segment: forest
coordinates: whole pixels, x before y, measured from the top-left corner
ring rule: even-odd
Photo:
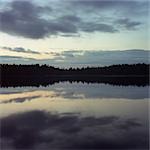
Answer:
[[[8,87],[13,86],[11,87],[22,86],[48,86],[48,85],[60,82],[68,81],[72,83],[72,82],[93,83],[102,83],[116,85],[122,85],[126,86],[131,85],[142,86],[149,85],[149,65],[147,64],[130,64],[132,65],[126,64],[116,65],[101,67],[96,67],[76,68],[62,69],[50,66],[44,65],[34,64],[36,65],[19,65],[1,64],[0,67],[1,76],[0,85],[2,87]]]
[[[114,65],[102,67],[96,67],[76,68],[62,69],[46,65],[41,65],[37,64],[33,65],[18,65],[12,64],[14,65],[6,64],[0,64],[1,77],[2,76],[42,76],[40,75],[44,76],[61,75],[98,75],[102,76],[107,75],[137,75],[149,75],[149,64],[124,64]]]

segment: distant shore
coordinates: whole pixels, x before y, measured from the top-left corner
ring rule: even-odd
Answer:
[[[101,67],[89,68],[90,67],[78,69],[80,68],[72,69],[74,68],[67,69],[63,69],[55,68],[50,66],[42,65],[44,66],[34,65],[12,65],[2,64],[0,65],[1,73],[1,78],[0,83],[1,87],[5,87],[28,86],[47,86],[55,83],[68,81],[72,83],[72,82],[93,83],[102,83],[116,85],[122,85],[126,86],[130,85],[143,86],[149,85],[149,65],[147,64],[135,64],[129,65],[125,64],[121,65],[114,65],[105,67]]]

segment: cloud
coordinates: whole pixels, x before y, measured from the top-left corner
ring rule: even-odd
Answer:
[[[3,49],[16,52],[19,52],[33,54],[40,54],[40,52],[29,50],[31,49],[27,49],[27,50],[21,47],[17,47],[13,48],[9,47],[0,47]]]
[[[141,22],[135,21],[131,21],[130,19],[126,18],[124,19],[120,19],[115,22],[127,29],[130,30],[136,29],[137,26],[138,28],[140,24],[141,26]]]
[[[10,100],[0,102],[1,104],[12,103],[23,103],[23,102],[32,100],[36,98],[39,98],[41,96],[29,96],[31,97],[27,96],[22,98],[18,98],[8,99]]]
[[[16,36],[21,36],[26,38],[37,39],[41,39],[47,37],[53,36],[76,37],[80,36],[83,33],[89,33],[100,32],[113,33],[120,32],[123,30],[113,21],[117,19],[119,24],[124,26],[126,30],[134,30],[138,26],[144,22],[141,21],[133,21],[133,18],[128,19],[124,20],[120,20],[124,14],[123,15],[122,9],[132,14],[136,14],[137,13],[132,13],[133,9],[136,10],[140,10],[139,6],[139,2],[109,1],[103,2],[105,1],[71,1],[67,3],[61,3],[60,1],[48,3],[48,0],[46,5],[41,5],[40,2],[20,1],[13,1],[9,2],[5,2],[5,7],[0,11],[1,25],[0,31],[3,32]],[[121,16],[113,15],[118,9],[120,12]],[[144,3],[142,8],[146,9],[145,5]],[[86,9],[91,8],[91,11]]]
[[[118,86],[103,85],[99,86],[99,84],[91,85],[93,84],[86,84],[80,83],[68,84],[70,83],[62,84],[60,82],[58,86],[56,83],[56,85],[51,88],[53,89],[48,88],[47,90],[51,90],[55,92],[56,93],[56,97],[59,96],[60,96],[66,99],[92,99],[94,100],[99,98],[103,98],[112,99],[110,98],[121,99],[119,98],[135,100],[140,99],[144,99],[149,97],[148,94],[148,86],[143,87],[139,87],[131,86],[127,87],[129,88],[121,88]]]
[[[24,59],[24,57],[18,56],[12,56],[7,55],[3,56],[0,56],[0,58],[8,60],[6,59]]]
[[[117,127],[124,130],[130,130],[130,128],[137,127],[139,127],[143,125],[134,119],[129,119],[127,120],[123,123],[119,124]]]
[[[27,58],[23,56],[8,56],[10,55],[4,56],[0,56],[0,63],[6,63],[29,64],[35,64],[37,63],[42,64],[46,64],[58,67],[66,67],[64,68],[73,67],[77,67],[96,66],[106,66],[114,64],[129,64],[140,63],[144,63],[148,64],[149,62],[148,58],[149,52],[148,50],[135,49],[131,50],[121,50],[109,51],[111,50],[105,51],[100,50],[98,51],[88,51],[78,50],[80,51],[75,50],[65,51],[59,53],[57,52],[44,53],[47,55],[51,55],[55,57],[47,59],[42,58],[44,59]],[[13,48],[8,48],[6,49],[13,50],[15,49]],[[18,48],[14,50],[17,51],[15,50],[20,51],[20,47],[18,50]],[[31,52],[32,53],[31,51],[27,51],[27,52]]]
[[[11,115],[0,120],[1,122],[1,145],[3,149],[19,149],[46,149],[50,148],[57,149],[112,149],[110,148],[117,149],[128,148],[132,149],[137,148],[148,148],[148,127],[146,131],[137,120],[130,118],[124,119],[126,118],[121,118],[117,116],[105,116],[96,118],[91,116],[92,117],[80,117],[80,114],[52,114],[47,112],[41,111],[32,111],[23,113]],[[130,129],[126,132],[122,129],[118,128],[118,125],[126,123],[128,120],[132,120],[132,123],[129,123]]]
[[[82,30],[86,32],[96,32],[94,31],[106,32],[111,33],[118,32],[117,28],[116,30],[112,25],[104,24],[100,24],[90,23],[86,23],[82,26]]]
[[[21,36],[29,38],[37,39],[45,37],[52,35],[56,35],[60,33],[75,33],[77,32],[77,28],[76,27],[72,22],[74,22],[76,17],[63,17],[67,19],[64,20],[64,22],[59,22],[59,20],[50,20],[44,19],[41,17],[42,15],[40,10],[43,9],[42,10],[46,9],[44,7],[40,7],[40,8],[34,4],[28,1],[13,1],[10,5],[11,9],[0,12],[1,24],[1,31],[10,34]],[[60,21],[62,19],[61,17]]]
[[[5,95],[6,96],[9,94],[15,94],[13,93],[20,94],[20,95],[15,98],[15,99],[10,96],[11,97],[10,99],[6,98],[8,99],[3,98],[3,99],[0,103],[9,103],[14,102],[12,103],[18,102],[23,103],[25,99],[26,100],[34,100],[34,98],[38,98],[39,96],[39,94],[35,94],[35,93],[39,93],[39,91],[45,92],[51,92],[55,94],[51,95],[47,95],[47,97],[52,98],[52,97],[57,99],[59,97],[71,100],[77,100],[79,99],[84,101],[86,99],[92,99],[93,101],[98,99],[102,99],[104,98],[109,100],[110,99],[121,99],[140,100],[138,99],[143,100],[149,97],[149,86],[141,86],[140,88],[137,86],[131,86],[125,87],[120,88],[120,86],[115,86],[108,84],[102,84],[96,83],[92,84],[79,82],[71,82],[73,83],[65,82],[58,82],[54,84],[51,81],[51,86],[41,87],[43,88],[38,87],[38,88],[35,86],[31,88],[33,89],[31,92],[29,87],[25,92],[24,92],[22,88],[17,88],[17,92],[16,89],[6,89],[0,92],[1,95]],[[32,96],[30,97],[22,97],[20,96],[25,95],[30,91]],[[44,91],[43,90],[44,87]]]
[[[149,51],[145,50],[140,50],[137,49],[133,50],[125,50],[107,51],[101,51],[103,50],[95,51],[81,51],[83,50],[76,52],[66,51],[62,53],[62,57],[60,57],[61,62],[65,63],[64,64],[64,66],[68,66],[69,65],[70,67],[75,66],[73,67],[90,66],[105,66],[115,64],[124,64],[141,63],[149,63],[148,59]],[[57,58],[56,60],[54,61],[57,61]],[[59,57],[58,59],[59,60]]]
[[[135,15],[135,13],[143,13],[147,12],[148,14],[148,6],[147,8],[148,1],[144,0],[143,1],[135,0],[131,1],[127,0],[105,0],[107,1],[101,0],[92,0],[94,1],[88,0],[75,0],[77,1],[73,1],[69,2],[71,3],[76,7],[80,7],[80,9],[83,8],[81,9],[89,10],[89,8],[93,9],[93,11],[101,10],[104,11],[119,11],[122,15],[122,13],[126,13],[126,14],[130,13],[130,15]],[[137,9],[138,8],[140,9]]]
[[[126,1],[124,1],[120,0],[122,1],[115,0],[117,1],[107,0],[105,1],[101,0],[97,1],[97,0],[90,1],[90,0],[87,1],[83,0],[78,0],[71,2],[77,5],[77,6],[86,7],[92,7],[100,9],[99,8],[105,9],[106,8],[118,7],[118,5],[121,5],[121,7],[123,3],[130,4],[132,4],[130,2]]]
[[[20,35],[25,37],[34,38],[39,38],[45,35],[47,31],[46,26],[47,28],[47,24],[46,20],[40,19],[38,15],[39,15],[38,7],[34,5],[28,1],[12,1],[12,2],[10,5],[11,8],[8,11],[7,9],[4,11],[0,13],[1,23],[1,31],[4,32],[15,35]]]
[[[74,15],[68,15],[60,17],[60,20],[67,22],[71,22],[69,21],[76,23],[81,21],[81,18],[78,17]]]

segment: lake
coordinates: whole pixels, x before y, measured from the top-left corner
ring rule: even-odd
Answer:
[[[0,115],[1,127],[1,148],[5,150],[26,149],[38,150],[59,149],[101,149],[148,149],[149,145],[149,120],[148,116],[149,94],[148,95],[149,86],[115,86],[107,84],[95,83],[90,84],[78,82],[68,83],[70,82],[62,82],[44,87],[17,87],[1,88],[0,93]]]

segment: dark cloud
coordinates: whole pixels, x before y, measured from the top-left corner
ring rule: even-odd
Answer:
[[[114,22],[116,19],[117,18],[121,24],[121,25],[125,27],[124,29],[129,30],[133,30],[140,25],[145,23],[145,21],[141,19],[143,19],[143,15],[147,16],[148,18],[148,1],[140,1],[136,0],[132,1],[127,0],[105,0],[107,1],[101,0],[78,0],[74,1],[69,2],[78,10],[82,10],[81,13],[83,12],[87,14],[89,19],[90,16],[92,21],[93,17],[98,18],[89,23],[94,23],[93,26],[93,30],[91,25],[90,31],[94,31],[94,28],[99,29],[95,31],[109,32],[112,33],[119,31],[121,32],[122,30],[122,28],[118,26],[117,27],[117,22]],[[129,18],[125,20],[123,18],[126,16],[130,17]],[[136,21],[137,18],[140,21]],[[99,25],[99,27],[96,26]],[[102,27],[102,31],[101,29]]]
[[[112,25],[104,24],[100,24],[90,23],[86,23],[82,26],[82,30],[86,32],[93,32],[98,31],[103,32],[107,32],[111,33],[118,32],[117,28],[116,30]]]
[[[135,13],[138,13],[139,15],[139,12],[142,13],[144,12],[145,13],[147,12],[148,14],[148,9],[147,4],[148,6],[148,1],[144,0],[143,1],[135,0],[130,1],[128,0],[104,0],[106,1],[102,0],[74,0],[76,1],[71,1],[72,4],[76,7],[80,7],[80,9],[87,9],[91,8],[91,10],[96,11],[98,10],[101,11],[99,10],[106,11],[104,10],[108,11],[108,10],[112,11],[112,10],[116,12],[117,11],[118,11],[122,14],[123,13],[129,14],[130,12],[130,15],[135,15]]]
[[[78,17],[74,15],[65,15],[67,16],[63,16],[59,18],[59,19],[63,21],[70,22],[70,21],[76,23],[77,23],[81,22],[81,18]]]
[[[1,31],[4,32],[15,35],[18,35],[31,38],[39,38],[45,35],[47,31],[45,27],[47,26],[47,22],[44,20],[39,18],[38,7],[34,5],[28,1],[13,1],[10,5],[11,9],[0,12],[1,24]]]
[[[104,15],[100,15],[105,11],[110,13],[110,18],[114,19],[114,15],[112,18],[112,12],[108,12],[112,10],[112,9],[116,10],[128,9],[132,6],[130,10],[137,9],[137,2],[111,1],[75,1],[66,3],[61,5],[61,7],[56,9],[57,2],[53,6],[50,2],[49,6],[41,6],[40,3],[34,3],[27,1],[13,1],[9,3],[5,3],[9,6],[7,9],[1,9],[0,14],[1,22],[1,26],[0,31],[13,35],[26,37],[27,38],[38,39],[51,36],[55,36],[76,37],[80,36],[81,32],[85,32],[89,33],[96,32],[104,32],[113,33],[123,30],[117,26],[113,21],[109,20],[104,21],[107,17]],[[133,30],[137,26],[141,25],[141,22],[134,21],[130,20],[124,20],[117,22],[123,25],[128,30]],[[84,8],[91,7],[95,10],[94,11],[90,11],[90,15]],[[94,19],[98,17],[103,16],[102,19]],[[61,15],[60,16],[59,12],[61,8]],[[94,8],[99,8],[95,9]]]
[[[60,34],[60,36],[65,37],[78,37],[82,36],[78,33],[76,34]]]
[[[117,10],[121,12],[122,10],[126,9],[130,6],[132,5],[133,7],[133,3],[135,6],[136,2],[132,1],[134,2],[127,1],[117,0],[104,0],[106,1],[102,0],[74,0],[76,1],[71,1],[70,3],[77,8],[83,9],[84,10],[96,12],[98,15],[101,12],[106,11],[110,11],[114,10],[118,11]]]
[[[141,26],[141,22],[135,21],[131,21],[130,19],[126,18],[124,19],[120,19],[115,22],[120,25],[129,30],[132,30],[137,28],[137,26],[138,28],[140,24]]]
[[[76,27],[71,21],[75,22],[70,18],[71,20],[70,22],[62,23],[56,20],[50,20],[44,19],[40,16],[42,15],[40,10],[42,9],[44,10],[45,9],[44,7],[40,7],[40,8],[34,4],[28,1],[14,1],[10,4],[11,8],[11,9],[0,12],[1,24],[1,28],[0,28],[2,32],[5,32],[9,34],[17,35],[30,38],[36,39],[45,37],[51,35],[55,35],[59,33],[59,32],[66,33],[75,33],[77,32],[77,28]]]
[[[130,130],[130,128],[136,127],[134,128],[139,127],[143,125],[134,119],[129,119],[127,120],[123,123],[121,125],[121,122],[118,126],[117,124],[117,127],[124,130]]]
[[[27,50],[21,47],[17,47],[13,48],[9,47],[2,47],[2,49],[5,49],[10,51],[19,52],[27,53],[36,54],[40,54],[40,52],[29,50],[31,49],[27,49]]]
[[[20,98],[8,99],[10,100],[0,102],[1,104],[12,103],[21,103],[25,101],[29,101],[35,99],[35,98],[39,98],[41,96],[29,96],[31,97],[28,96],[26,97]]]
[[[91,7],[95,7],[95,8],[97,7],[98,9],[101,8],[103,9],[116,7],[117,8],[118,6],[122,7],[120,6],[124,7],[124,5],[132,6],[130,5],[134,6],[139,3],[138,2],[138,1],[135,0],[135,1],[118,0],[104,0],[106,1],[102,0],[96,0],[90,1],[92,0],[85,0],[87,1],[83,0],[75,0],[77,1],[72,1],[73,3],[78,5],[82,5],[82,7],[87,7],[87,6]]]
[[[18,56],[10,56],[6,55],[4,56],[0,56],[2,60],[3,59],[24,59],[24,57]]]
[[[3,149],[9,148],[12,149],[50,149],[48,148],[57,149],[117,149],[128,148],[132,149],[136,148],[140,149],[141,148],[148,148],[148,129],[142,128],[141,123],[140,126],[137,122],[136,120],[132,119],[132,123],[129,123],[130,128],[127,132],[123,128],[123,132],[121,132],[117,125],[125,123],[126,125],[126,119],[120,118],[116,116],[106,116],[97,118],[93,117],[80,117],[79,114],[51,114],[46,112],[40,111],[33,111],[29,112],[11,115],[0,120],[1,122],[1,145]],[[137,124],[137,126],[134,125]]]

